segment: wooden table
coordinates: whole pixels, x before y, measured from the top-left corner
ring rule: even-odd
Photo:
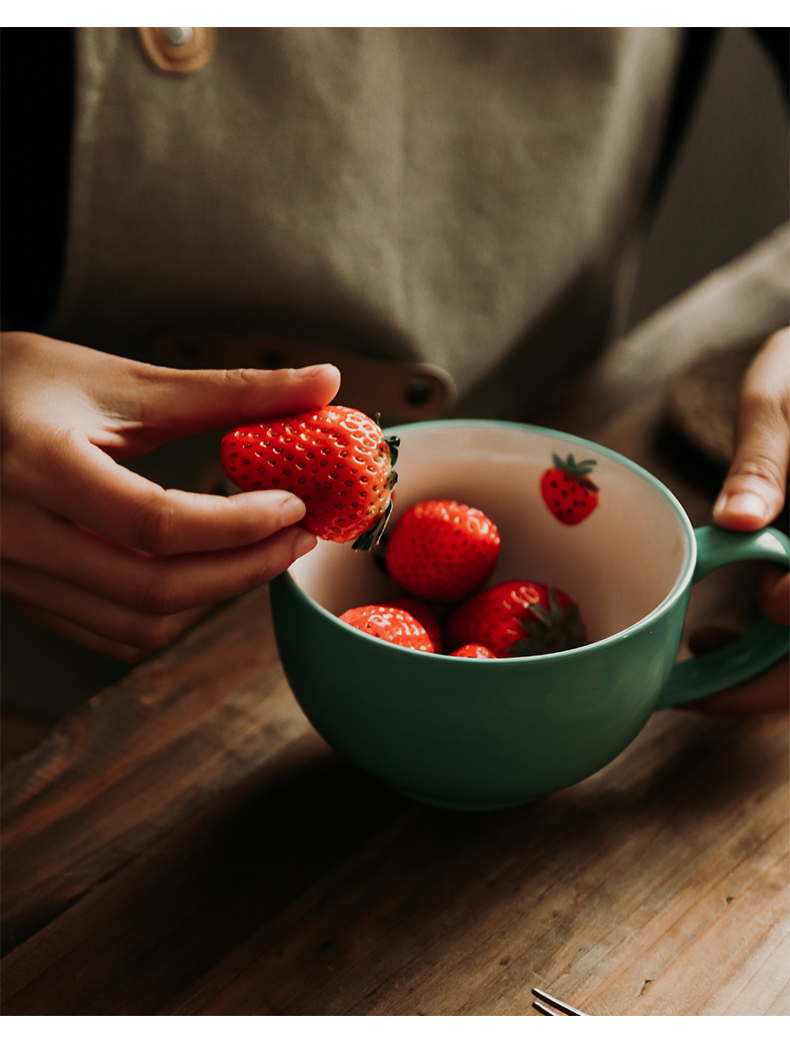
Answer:
[[[531,988],[538,985],[593,1014],[787,1014],[790,1010],[790,912],[788,896],[788,718],[714,719],[688,712],[659,712],[623,755],[591,779],[520,808],[480,815],[429,809],[399,796],[341,759],[315,734],[293,699],[278,663],[265,587],[216,613],[165,653],[137,669],[61,724],[34,750],[10,765],[3,776],[3,925],[2,1002],[4,1014],[533,1014]],[[660,471],[649,447],[632,436],[645,431],[639,409],[600,437]],[[676,479],[672,485],[701,524],[711,502]],[[701,585],[694,600],[702,615],[713,594]]]

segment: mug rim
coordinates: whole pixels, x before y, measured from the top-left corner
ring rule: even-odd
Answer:
[[[384,429],[385,436],[396,436],[408,431],[423,431],[442,428],[477,428],[512,429],[576,442],[617,462],[651,484],[670,504],[686,535],[688,545],[684,566],[671,589],[662,601],[645,616],[615,633],[576,648],[558,652],[524,656],[512,656],[505,659],[466,660],[472,663],[489,665],[494,664],[519,665],[526,661],[550,661],[577,657],[619,642],[636,632],[640,632],[665,614],[691,584],[697,561],[697,545],[695,531],[687,514],[677,497],[652,473],[629,458],[599,443],[567,432],[541,426],[504,420],[470,419],[440,419],[409,423]],[[294,590],[321,613],[342,628],[367,641],[392,648],[392,643],[375,637],[344,622],[309,595],[293,577],[290,567],[281,574],[287,577]],[[397,645],[402,652],[414,657],[432,656],[457,663],[458,657],[443,653],[428,653]]]

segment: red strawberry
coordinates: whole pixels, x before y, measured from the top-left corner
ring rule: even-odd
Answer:
[[[329,406],[318,410],[236,429],[223,438],[220,448],[221,462],[230,479],[242,490],[281,489],[294,493],[306,503],[307,511],[302,524],[317,537],[342,543],[354,539],[354,549],[368,549],[379,539],[391,511],[391,492],[398,477],[394,470],[398,439],[385,437],[377,423],[359,411],[341,406]]]
[[[382,605],[368,605],[349,609],[338,618],[350,625],[373,636],[401,646],[431,653],[435,650],[426,629],[407,611]]]
[[[391,576],[411,594],[428,600],[453,601],[462,599],[472,592],[488,578],[493,570],[499,553],[500,537],[497,527],[482,511],[456,501],[443,499],[422,501],[413,506],[403,514],[392,531],[385,550],[386,566]]]
[[[586,518],[598,504],[598,488],[588,476],[596,464],[596,460],[585,460],[577,464],[572,453],[565,460],[553,453],[554,466],[545,471],[541,479],[541,492],[545,503],[558,520],[567,525],[577,524]]]
[[[482,644],[467,644],[449,654],[453,656],[460,657],[482,659],[495,659],[497,658],[493,652]]]
[[[416,599],[407,597],[388,600],[387,605],[390,607],[407,611],[425,628],[431,640],[435,654],[443,652],[440,624],[436,616],[429,607]]]
[[[565,592],[539,583],[517,580],[496,585],[473,597],[453,612],[446,623],[450,647],[454,649],[469,643],[483,644],[498,657],[534,655],[571,649],[586,643],[585,629],[578,607]]]

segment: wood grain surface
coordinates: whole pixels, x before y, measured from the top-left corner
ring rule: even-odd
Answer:
[[[307,724],[284,681],[272,636],[266,588],[242,598],[233,610],[210,617],[165,654],[136,670],[92,700],[87,710],[64,719],[42,745],[4,770],[2,781],[2,850],[0,856],[3,890],[2,942],[4,954],[217,796],[306,729]]]
[[[787,1013],[790,1009],[790,917],[788,895],[787,718],[720,721],[672,710],[656,715],[628,750],[597,776],[526,806],[496,813],[460,814],[423,807],[395,794],[335,755],[313,732],[291,697],[275,656],[265,588],[213,616],[167,653],[110,689],[5,774],[2,848],[4,907],[3,1013],[10,1014],[530,1014],[531,987],[538,985],[595,1014]]]

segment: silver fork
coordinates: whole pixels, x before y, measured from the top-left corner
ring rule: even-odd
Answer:
[[[587,1016],[589,1015],[537,988],[533,988],[532,992],[537,1000],[532,1002],[532,1006],[543,1015],[550,1016]]]

